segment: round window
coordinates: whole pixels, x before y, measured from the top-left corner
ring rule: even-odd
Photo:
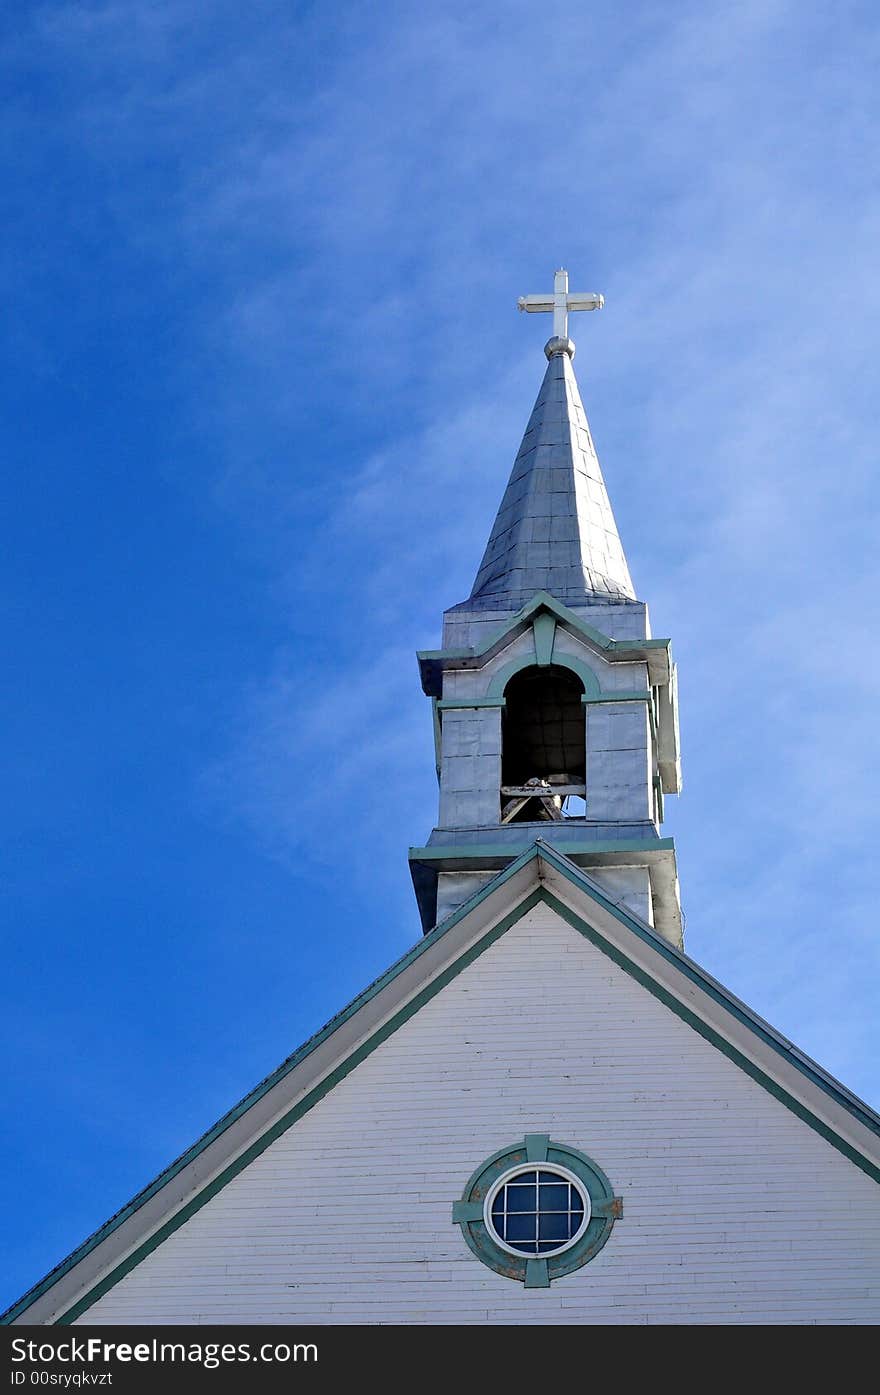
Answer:
[[[622,1197],[616,1196],[608,1178],[594,1160],[570,1145],[552,1140],[548,1134],[529,1134],[520,1142],[498,1150],[475,1169],[452,1208],[452,1222],[461,1226],[462,1237],[476,1258],[500,1275],[523,1282],[527,1288],[543,1287],[573,1272],[594,1258],[606,1243],[622,1211]]]
[[[491,1237],[508,1253],[530,1256],[561,1254],[577,1242],[589,1224],[591,1213],[589,1194],[572,1172],[563,1167],[544,1167],[539,1169],[518,1167],[502,1174],[488,1193],[484,1205],[484,1220]]]

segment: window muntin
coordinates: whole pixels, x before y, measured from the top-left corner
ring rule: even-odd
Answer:
[[[548,1257],[561,1254],[577,1243],[590,1223],[591,1207],[589,1192],[572,1172],[555,1164],[540,1166],[521,1166],[502,1173],[487,1195],[484,1207],[484,1220],[488,1231],[495,1243],[508,1253],[528,1257]]]

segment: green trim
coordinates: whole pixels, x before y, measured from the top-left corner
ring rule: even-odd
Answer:
[[[526,1157],[528,1162],[546,1162],[548,1154],[549,1135],[545,1134],[525,1134]]]
[[[472,859],[480,861],[497,861],[501,863],[520,856],[514,844],[433,844],[423,847],[411,847],[408,851],[408,861],[413,862],[440,862],[448,860],[461,861]],[[564,853],[561,848],[555,850],[570,859],[587,854],[668,852],[674,850],[674,841],[671,837],[627,840],[580,840],[565,844]],[[541,847],[542,855],[550,845],[542,842]]]
[[[544,667],[551,665],[557,624],[556,617],[546,610],[541,610],[534,615],[532,622],[537,666]]]
[[[504,708],[506,704],[504,697],[486,697],[459,699],[433,699],[439,710],[477,708]]]
[[[603,1218],[610,1217],[616,1219],[622,1217],[622,1200],[618,1197],[608,1197],[601,1201],[596,1201],[593,1205],[593,1214]]]
[[[596,695],[600,692],[598,679],[593,670],[582,659],[554,649],[554,662],[557,666],[566,668],[573,672],[581,679],[587,693]],[[508,683],[516,674],[524,669],[536,667],[536,656],[532,655],[511,661],[494,674],[487,690],[487,696],[502,696]]]
[[[453,1222],[461,1224],[481,1220],[483,1212],[482,1203],[476,1201],[458,1200],[453,1203]]]
[[[638,701],[651,702],[652,696],[650,691],[639,690],[637,691],[609,692],[602,691],[597,695],[583,695],[581,701],[586,705]]]
[[[595,1256],[608,1240],[614,1224],[623,1214],[622,1198],[616,1197],[607,1175],[584,1152],[565,1144],[552,1142],[548,1134],[528,1134],[523,1142],[498,1150],[478,1166],[466,1183],[461,1199],[453,1202],[452,1222],[461,1226],[462,1237],[476,1258],[500,1275],[524,1283],[526,1288],[548,1287],[553,1280],[576,1270]],[[577,1177],[589,1195],[591,1215],[584,1233],[572,1247],[559,1255],[533,1258],[508,1252],[499,1245],[487,1226],[484,1217],[485,1202],[493,1187],[504,1175],[525,1163],[564,1166]]]

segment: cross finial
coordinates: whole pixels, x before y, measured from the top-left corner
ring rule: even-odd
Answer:
[[[554,291],[552,296],[538,295],[520,297],[517,302],[519,310],[531,313],[553,311],[553,338],[568,340],[568,312],[600,309],[604,304],[604,297],[600,294],[568,293],[568,274],[566,269],[557,269],[554,279]]]

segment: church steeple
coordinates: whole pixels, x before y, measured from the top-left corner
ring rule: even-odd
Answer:
[[[553,296],[522,298],[520,310],[554,313],[554,335],[546,346],[548,366],[470,596],[444,614],[443,649],[419,654],[423,690],[432,698],[440,801],[438,824],[425,847],[410,849],[410,864],[425,931],[446,918],[540,838],[583,866],[618,901],[680,946],[682,931],[673,841],[660,837],[664,796],[680,790],[676,681],[669,640],[651,638],[646,605],[636,598],[572,368],[574,346],[566,333],[568,312],[601,308],[602,296],[569,294],[566,271],[557,271]]]

